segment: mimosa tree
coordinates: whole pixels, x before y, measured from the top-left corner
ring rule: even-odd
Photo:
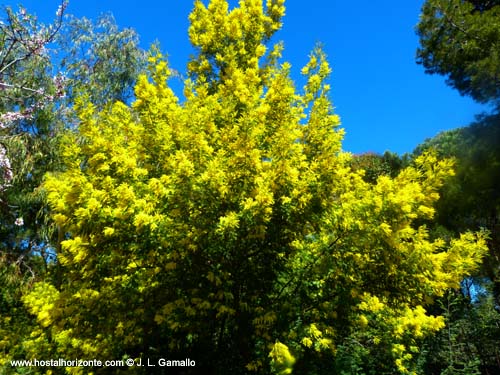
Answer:
[[[135,89],[136,101],[130,106],[117,101],[100,111],[83,97],[77,104],[81,122],[76,132],[67,135],[62,148],[66,171],[48,176],[45,183],[54,218],[62,234],[54,281],[38,283],[23,300],[40,324],[24,345],[33,357],[120,359],[192,358],[197,367],[182,369],[187,373],[225,374],[266,373],[319,373],[324,369],[368,366],[375,357],[379,371],[412,371],[421,340],[444,326],[442,317],[429,315],[425,307],[475,268],[486,250],[483,235],[468,233],[451,240],[430,237],[424,223],[432,218],[439,188],[452,172],[452,164],[426,153],[396,177],[380,176],[375,184],[364,182],[361,171],[351,171],[351,156],[340,148],[344,133],[329,97],[329,66],[321,49],[315,49],[303,71],[307,84],[299,91],[290,77],[291,66],[282,60],[282,44],[271,45],[270,39],[281,26],[285,0],[241,0],[239,6],[230,11],[226,0],[211,0],[208,6],[197,0],[190,18],[189,36],[197,53],[190,63],[182,101],[168,85],[170,70],[159,52],[151,53],[149,75],[141,76]],[[133,366],[123,372],[150,373],[151,369]],[[355,341],[358,363],[347,363]],[[88,373],[89,369],[68,367],[67,373]],[[94,368],[94,373],[117,373],[118,369]]]

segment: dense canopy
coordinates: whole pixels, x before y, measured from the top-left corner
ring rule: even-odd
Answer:
[[[421,17],[417,28],[421,45],[417,52],[418,62],[424,66],[427,72],[445,75],[448,83],[462,94],[470,96],[480,102],[491,102],[498,106],[500,94],[500,51],[499,47],[500,39],[500,0],[427,0],[424,4]]]

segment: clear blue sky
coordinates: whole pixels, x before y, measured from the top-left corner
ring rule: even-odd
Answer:
[[[413,27],[417,24],[423,0],[392,0],[351,2],[336,0],[288,0],[285,4],[287,9],[283,28],[275,38],[285,42],[284,58],[292,64],[294,78],[299,77],[300,69],[306,62],[310,52],[317,42],[322,43],[333,68],[333,74],[331,78],[332,99],[347,134],[344,143],[344,149],[353,153],[393,151],[399,153],[411,152],[419,143],[441,131],[466,125],[472,121],[475,115],[486,109],[448,87],[443,77],[426,75],[422,67],[415,63],[415,51],[419,43]],[[135,28],[141,37],[141,43],[145,49],[155,40],[160,41],[162,48],[168,55],[172,67],[182,72],[192,51],[187,36],[188,16],[193,4],[192,0],[167,1],[163,0],[144,0],[140,1],[124,0],[71,0],[67,12],[80,17],[97,18],[101,13],[112,12],[119,26]],[[16,2],[9,0],[5,4],[23,4],[29,12],[37,14],[44,21],[51,20],[60,1],[54,0],[28,0]]]

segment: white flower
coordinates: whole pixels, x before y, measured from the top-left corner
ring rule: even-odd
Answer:
[[[16,219],[14,224],[17,226],[22,226],[24,225],[24,221],[22,217]]]
[[[61,17],[63,14],[68,5],[69,2],[68,1],[64,1],[60,6],[59,4],[58,10],[57,8],[56,15],[57,17]]]
[[[13,174],[11,168],[10,160],[8,158],[6,154],[6,150],[1,144],[0,147],[0,191],[4,190],[5,187],[11,182],[13,178]],[[2,179],[5,184],[3,186],[2,183],[1,185]]]

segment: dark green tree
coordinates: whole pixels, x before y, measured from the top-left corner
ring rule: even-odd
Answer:
[[[500,316],[498,309],[500,298],[500,162],[500,114],[482,115],[470,126],[443,132],[431,139],[427,140],[415,150],[415,155],[432,149],[444,158],[454,158],[456,165],[456,174],[442,189],[435,222],[429,224],[435,235],[451,236],[461,231],[469,229],[487,228],[490,233],[488,255],[484,258],[482,267],[475,277],[464,280],[462,290],[451,293],[436,305],[436,313],[445,314],[447,326],[444,331],[436,338],[429,340],[424,368],[426,374],[440,374],[442,370],[447,374],[463,373],[474,374],[476,370],[484,374],[497,373],[500,369],[499,356],[500,338],[499,325]]]
[[[395,177],[403,168],[408,166],[410,161],[410,155],[406,154],[402,156],[387,150],[384,154],[380,154],[369,152],[357,155],[354,155],[351,164],[352,170],[363,170],[364,172],[363,179],[367,182],[372,183],[376,183],[378,177],[383,175],[393,177]]]
[[[463,95],[468,95],[478,102],[500,105],[500,21],[500,0],[427,0],[423,5],[421,17],[416,29],[420,39],[420,46],[417,50],[417,62],[425,67],[427,73],[446,75],[448,84],[459,91]]]
[[[487,228],[490,232],[490,239],[489,243],[490,255],[485,259],[483,271],[495,284],[494,292],[498,303],[500,299],[499,269],[500,265],[500,131],[500,114],[482,115],[476,121],[469,126],[443,132],[419,145],[415,151],[416,155],[431,149],[435,150],[441,157],[454,158],[456,163],[456,175],[443,189],[441,199],[438,203],[436,223],[439,227],[456,233],[469,229]]]
[[[429,375],[472,374],[491,374],[498,373],[500,351],[497,338],[500,337],[500,315],[495,309],[495,305],[491,291],[487,290],[489,284],[481,284],[481,280],[467,279],[462,284],[462,289],[448,292],[446,296],[440,299],[436,305],[436,309],[446,317],[446,327],[434,337],[428,339],[422,351],[423,363],[422,372]]]

